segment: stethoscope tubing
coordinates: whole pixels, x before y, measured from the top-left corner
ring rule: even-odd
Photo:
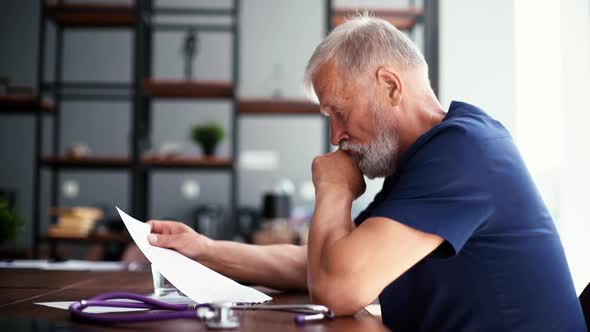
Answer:
[[[87,300],[81,300],[70,305],[68,309],[72,318],[81,321],[103,324],[129,323],[175,319],[202,319],[198,314],[199,309],[214,309],[214,305],[209,303],[195,304],[174,304],[161,301],[143,295],[121,292],[112,292],[99,295]],[[334,318],[334,314],[327,308],[323,306],[310,304],[306,305],[271,305],[239,303],[228,307],[233,310],[261,310],[284,311],[298,313],[294,320],[299,325],[310,321]],[[112,307],[155,310],[150,312],[130,313],[90,313],[83,310],[89,307]],[[108,301],[119,299],[130,300],[135,302],[123,301]]]
[[[141,295],[130,293],[105,293],[88,300],[81,300],[70,305],[68,309],[72,318],[82,321],[105,324],[128,323],[151,321],[185,318],[197,318],[196,314],[196,310],[200,308],[209,308],[209,304],[192,305],[182,304],[173,304],[160,301]],[[144,312],[138,313],[114,313],[102,314],[83,312],[87,307],[117,307],[138,309],[165,310],[167,311]],[[139,302],[111,301],[107,300],[119,299],[134,300]]]

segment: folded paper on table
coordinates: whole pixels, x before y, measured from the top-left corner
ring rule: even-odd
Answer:
[[[140,311],[144,311],[149,309],[145,309],[118,307],[89,307],[84,310],[84,312],[89,313],[95,314],[108,313],[125,312]],[[57,309],[68,310],[70,305],[77,301],[57,301],[55,302],[39,302],[35,304],[53,308]]]
[[[149,261],[158,267],[162,275],[184,294],[193,300],[200,303],[228,301],[233,302],[263,302],[273,298],[255,289],[244,286],[173,250],[153,246],[148,242],[147,238],[151,231],[150,225],[139,221],[128,215],[117,207],[119,213],[126,227],[134,241]]]
[[[92,306],[85,309],[84,312],[96,314],[107,313],[125,312],[140,311],[149,310],[147,309],[138,308],[116,307],[104,307]],[[186,297],[181,295],[176,292],[174,292],[157,298],[155,295],[150,295],[150,297],[155,298],[160,301],[176,304],[190,304],[195,302]],[[58,301],[54,302],[39,302],[34,304],[40,305],[57,309],[68,310],[69,306],[78,301]],[[108,300],[115,302],[119,301],[132,302],[138,302],[133,300]]]

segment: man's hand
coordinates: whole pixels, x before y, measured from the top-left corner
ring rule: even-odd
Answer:
[[[330,153],[314,158],[312,165],[312,177],[317,197],[319,193],[330,191],[339,191],[350,195],[351,199],[354,200],[364,193],[366,186],[363,176],[354,159],[344,152],[339,150],[335,152]]]
[[[200,234],[184,223],[172,221],[152,220],[147,223],[151,225],[152,234],[148,235],[148,240],[152,245],[167,248],[173,249],[190,258],[197,260],[207,254],[214,240]]]

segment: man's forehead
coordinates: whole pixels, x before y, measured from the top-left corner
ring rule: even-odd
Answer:
[[[313,79],[313,86],[316,94],[318,98],[321,101],[334,93],[339,89],[339,85],[340,81],[339,74],[335,66],[331,61],[320,66]]]

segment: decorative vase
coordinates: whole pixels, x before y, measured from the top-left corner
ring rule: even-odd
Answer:
[[[216,145],[201,145],[203,152],[206,157],[212,157],[215,155]]]

